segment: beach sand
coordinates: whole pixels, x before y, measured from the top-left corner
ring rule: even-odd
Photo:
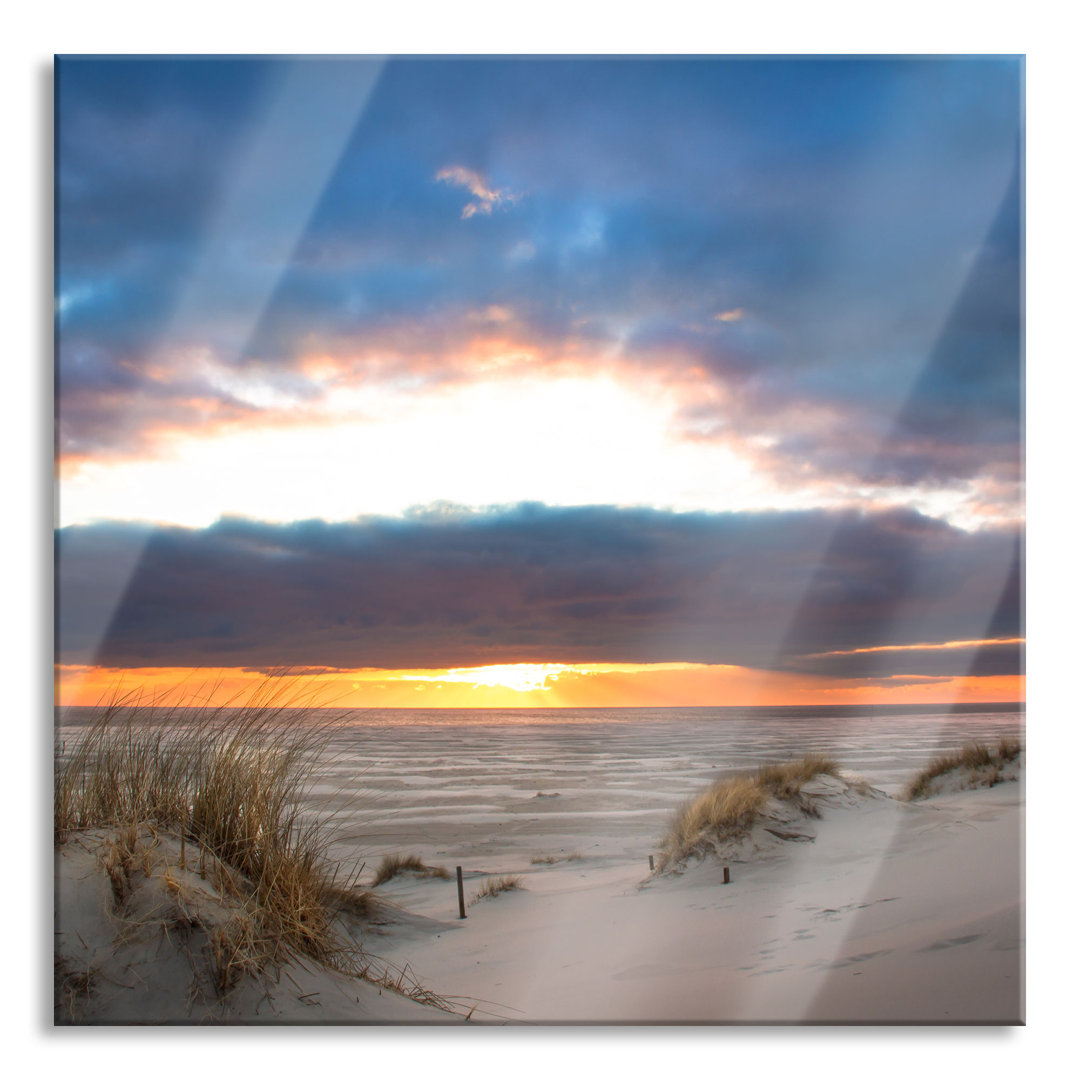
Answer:
[[[399,878],[379,889],[415,915],[387,927],[373,949],[400,963],[406,956],[421,983],[438,992],[459,994],[485,1001],[478,1017],[528,1022],[675,1023],[1015,1023],[1023,1021],[1021,865],[1022,785],[1011,783],[908,805],[887,797],[869,799],[852,808],[825,811],[812,841],[784,843],[752,862],[729,862],[730,884],[724,884],[720,861],[707,859],[678,874],[650,875],[646,861],[593,855],[567,862],[531,865],[540,848],[465,866],[468,897],[489,873],[519,873],[524,888],[470,905],[465,920],[457,918],[455,890],[449,881]]]
[[[459,919],[456,880],[404,873],[372,890],[381,902],[374,916],[345,927],[367,952],[450,1005],[452,1013],[310,965],[287,965],[270,984],[244,978],[223,1000],[208,992],[197,962],[202,939],[189,946],[160,931],[157,907],[176,898],[160,871],[146,881],[145,894],[119,918],[92,837],[74,838],[57,849],[57,951],[73,999],[58,1023],[462,1023],[819,1023],[1023,1023],[1023,777],[985,789],[947,791],[911,804],[894,797],[907,770],[894,756],[869,777],[876,786],[858,797],[822,797],[820,816],[802,823],[803,839],[762,838],[759,850],[689,861],[674,872],[649,872],[664,825],[680,802],[722,771],[709,766],[710,750],[674,740],[650,759],[615,737],[592,749],[588,764],[554,756],[543,732],[539,747],[525,738],[511,774],[496,748],[476,759],[486,736],[440,729],[391,759],[365,752],[367,785],[377,791],[347,823],[339,855],[369,860],[360,880],[369,883],[381,853],[417,854],[431,866],[463,867],[467,918]],[[164,839],[158,855],[207,912],[221,901],[189,862],[181,874],[176,843]],[[340,758],[315,795],[320,809],[338,808],[355,767]],[[502,874],[519,875],[522,888],[474,901],[485,881]],[[80,995],[79,971],[94,971],[94,990]]]

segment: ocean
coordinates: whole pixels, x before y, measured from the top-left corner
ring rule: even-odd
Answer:
[[[513,710],[299,709],[288,712],[289,723],[333,722],[324,760],[307,798],[313,811],[333,814],[340,832],[335,854],[353,863],[391,852],[414,852],[431,861],[482,859],[484,868],[500,872],[525,853],[535,857],[573,853],[603,858],[643,857],[657,842],[670,815],[687,798],[724,773],[820,751],[890,795],[900,790],[909,777],[937,754],[972,740],[995,741],[1002,736],[1024,737],[1024,707],[1009,703],[942,706],[738,707]],[[57,744],[66,746],[95,714],[93,709],[69,708],[57,712]],[[586,836],[590,851],[577,851]]]

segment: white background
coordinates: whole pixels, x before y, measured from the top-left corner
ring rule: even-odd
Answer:
[[[5,394],[2,654],[6,662],[4,816],[1,1008],[8,1062],[15,1075],[42,1068],[92,1077],[132,1073],[161,1077],[322,1074],[529,1077],[557,1070],[560,1077],[623,1077],[700,1070],[716,1074],[884,1077],[1055,1074],[1076,1058],[1068,1049],[1075,1021],[1078,905],[1073,809],[1080,780],[1077,740],[1076,526],[1077,286],[1076,46],[1064,5],[908,0],[903,4],[760,2],[751,11],[673,0],[652,4],[552,0],[542,6],[510,3],[397,3],[392,14],[357,2],[308,0],[292,5],[201,0],[165,6],[119,0],[7,5],[1,77],[3,124],[2,368]],[[1029,690],[1028,877],[1028,1027],[1019,1029],[785,1028],[462,1030],[401,1029],[59,1030],[51,1029],[52,848],[51,843],[51,70],[53,53],[246,53],[283,53],[1023,53],[1027,55],[1027,318],[1029,526],[1028,559]]]

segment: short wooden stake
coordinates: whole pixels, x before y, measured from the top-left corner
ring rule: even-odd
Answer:
[[[649,863],[650,871],[653,871],[655,869],[654,864],[654,856],[650,854],[649,857]]]
[[[730,883],[730,874],[728,866],[723,866],[723,883],[726,884]]]
[[[459,918],[466,919],[463,883],[462,866],[456,866],[457,885],[459,906]]]

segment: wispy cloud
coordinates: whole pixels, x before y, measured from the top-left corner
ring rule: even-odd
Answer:
[[[461,218],[467,219],[477,214],[490,215],[495,207],[516,201],[520,195],[507,188],[495,188],[480,173],[460,165],[444,167],[435,175],[435,180],[463,187],[475,198],[466,204],[462,211]]]
[[[850,656],[862,654],[888,652],[963,649],[985,646],[1012,645],[1025,643],[1025,638],[1019,637],[976,639],[928,643],[881,645],[845,650],[839,650],[823,653],[810,654],[806,659],[812,659],[830,656]]]

